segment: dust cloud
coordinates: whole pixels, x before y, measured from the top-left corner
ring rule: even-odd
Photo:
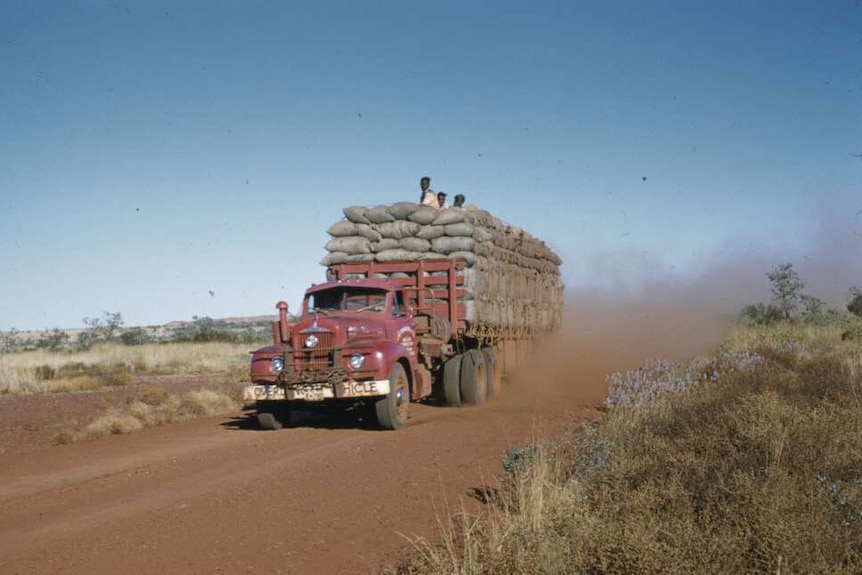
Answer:
[[[639,282],[600,287],[590,286],[567,288],[563,327],[560,333],[537,344],[531,363],[515,371],[508,384],[509,401],[550,404],[557,402],[598,407],[605,397],[607,374],[637,368],[652,358],[679,360],[712,352],[730,333],[737,324],[739,312],[744,304],[770,301],[770,284],[764,273],[776,265],[794,259],[774,254],[741,255],[734,249],[735,255],[714,258],[710,268],[691,278],[653,278]],[[848,286],[862,283],[862,266],[857,255],[848,253],[848,249],[837,250],[835,238],[823,237],[812,254],[801,258],[795,267],[808,286],[807,292],[824,299],[833,307],[843,307]]]
[[[842,209],[835,203],[826,202],[811,210],[810,225],[785,244],[777,243],[769,247],[741,238],[704,258],[701,272],[685,278],[648,270],[649,256],[645,254],[598,254],[593,258],[599,263],[601,285],[568,285],[566,291],[563,327],[560,333],[536,346],[532,361],[516,370],[508,379],[503,401],[551,408],[556,405],[599,406],[605,397],[607,374],[637,368],[650,358],[677,360],[710,353],[726,338],[738,323],[739,312],[745,304],[771,301],[770,283],[765,274],[775,266],[790,261],[806,285],[804,292],[825,301],[830,308],[843,310],[848,301],[849,287],[862,285],[862,211]],[[633,279],[632,269],[646,271]]]
[[[531,363],[517,370],[511,379],[508,400],[514,402],[528,401],[537,405],[559,402],[584,406],[597,406],[602,403],[606,390],[606,376],[611,373],[637,368],[650,358],[677,360],[712,352],[734,328],[739,308],[746,303],[760,300],[768,293],[763,274],[763,262],[753,259],[732,258],[716,264],[711,270],[690,279],[652,279],[637,285],[619,285],[612,287],[578,287],[567,289],[562,331],[536,345]]]

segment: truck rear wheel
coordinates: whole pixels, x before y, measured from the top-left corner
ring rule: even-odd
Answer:
[[[496,348],[488,347],[482,349],[485,362],[487,378],[487,397],[492,398],[496,397],[501,393],[502,379],[502,362],[498,360]]]
[[[454,406],[462,406],[461,391],[461,373],[462,355],[456,355],[446,361],[443,367],[443,380],[444,394],[447,404]]]
[[[470,405],[480,405],[485,401],[487,394],[487,380],[485,359],[483,353],[477,349],[473,349],[464,354],[461,366],[460,385],[460,389],[464,402]]]
[[[396,430],[401,428],[406,424],[408,416],[410,397],[409,382],[405,370],[401,364],[395,362],[389,374],[390,388],[389,393],[374,404],[374,409],[377,421],[381,428],[389,430]]]

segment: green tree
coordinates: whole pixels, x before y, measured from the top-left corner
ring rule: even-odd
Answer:
[[[800,278],[798,274],[793,268],[792,263],[785,263],[774,267],[771,271],[766,274],[768,278],[772,283],[771,291],[773,295],[773,301],[781,313],[784,320],[791,320],[799,306],[803,303],[805,283]]]
[[[2,348],[0,348],[4,352],[10,352],[16,349],[19,344],[18,338],[19,334],[19,330],[15,328],[11,328],[8,332],[0,332],[2,335]]]
[[[124,324],[121,313],[117,312],[103,312],[102,317],[93,318],[87,317],[83,318],[83,322],[87,327],[86,333],[90,334],[85,339],[91,344],[100,341],[107,342],[112,340],[116,332]]]

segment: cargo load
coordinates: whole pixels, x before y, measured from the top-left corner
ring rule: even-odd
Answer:
[[[463,277],[465,318],[469,325],[468,336],[485,337],[509,333],[513,336],[527,336],[559,330],[562,321],[563,285],[559,272],[560,257],[543,242],[518,227],[507,224],[485,211],[457,208],[439,209],[404,202],[371,208],[354,206],[343,209],[345,218],[329,227],[328,232],[332,238],[325,246],[328,253],[319,263],[329,268],[340,263],[371,262],[417,261],[448,259],[463,261],[464,265],[457,273]],[[374,277],[388,277],[388,272],[375,271]]]

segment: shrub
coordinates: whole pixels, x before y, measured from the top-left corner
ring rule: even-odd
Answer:
[[[141,420],[130,414],[113,408],[94,420],[84,428],[81,435],[85,438],[90,439],[112,434],[123,434],[141,430],[144,426]]]
[[[95,334],[88,331],[86,331],[78,334],[76,341],[76,347],[78,351],[86,351],[92,348],[92,347],[98,340]]]
[[[133,377],[128,366],[121,363],[117,363],[112,366],[95,370],[99,374],[99,378],[105,386],[112,387],[116,387],[128,385],[133,381]]]
[[[174,333],[174,340],[178,342],[237,342],[237,337],[224,322],[220,322],[208,317],[203,317],[193,316],[193,321],[191,325],[176,329]]]
[[[851,324],[842,332],[841,337],[842,341],[862,341],[862,322],[855,322]]]
[[[858,317],[862,317],[862,288],[858,287],[852,287],[850,290],[851,299],[847,306],[848,311],[854,315]]]
[[[48,333],[42,333],[36,343],[36,347],[55,351],[64,346],[69,341],[69,334],[63,330],[55,328]]]
[[[167,400],[170,394],[163,388],[157,388],[150,388],[138,394],[138,401],[150,406],[155,406],[164,404]]]
[[[63,363],[57,370],[58,377],[71,377],[84,374],[88,372],[88,366],[82,362],[79,361],[75,362]]]
[[[763,325],[767,326],[772,325],[783,319],[783,315],[780,309],[773,305],[766,305],[762,303],[745,305],[742,309],[741,314],[742,319],[749,325]]]
[[[182,402],[178,409],[179,415],[183,418],[190,418],[202,416],[213,415],[226,412],[236,408],[237,406],[233,399],[224,394],[211,389],[201,389],[188,392],[182,396]]]
[[[539,447],[536,443],[532,442],[522,446],[512,446],[503,453],[502,458],[502,466],[505,472],[512,474],[522,472],[527,464],[535,459],[539,452]]]
[[[57,374],[57,370],[53,367],[49,365],[45,364],[46,365],[40,365],[35,368],[35,379],[40,381],[49,380],[53,380]]]
[[[144,328],[136,327],[131,329],[127,330],[120,334],[119,339],[125,345],[143,345],[152,342],[152,338]]]
[[[98,389],[104,386],[104,382],[100,379],[90,375],[80,375],[69,378],[64,378],[55,380],[49,390],[51,393],[67,393],[87,391]]]

